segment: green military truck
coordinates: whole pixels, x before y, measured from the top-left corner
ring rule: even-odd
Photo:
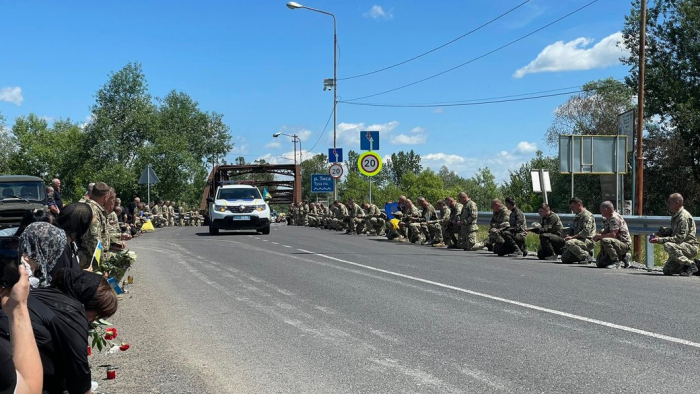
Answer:
[[[0,175],[0,229],[11,227],[18,227],[25,213],[37,209],[46,210],[47,206],[46,187],[44,181],[40,178],[32,176],[12,175]]]

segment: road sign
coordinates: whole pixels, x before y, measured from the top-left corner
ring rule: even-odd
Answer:
[[[328,162],[331,163],[341,163],[343,160],[343,153],[342,148],[329,148],[328,158]]]
[[[343,167],[340,163],[335,163],[330,166],[329,171],[329,175],[334,178],[337,179],[341,178],[344,172]]]
[[[379,131],[360,131],[360,150],[367,151],[379,150]]]
[[[371,151],[370,152],[366,152],[359,156],[358,163],[358,168],[362,174],[370,177],[376,175],[381,171],[382,165],[382,160],[379,154],[375,152]]]
[[[332,177],[328,175],[324,174],[311,174],[311,193],[334,193],[334,181]]]
[[[152,168],[149,164],[142,172],[142,173],[138,181],[138,184],[155,184],[159,183],[159,180]]]
[[[634,145],[635,117],[635,110],[633,109],[628,111],[617,116],[618,130],[618,135],[627,135],[627,152],[631,152],[634,151]]]

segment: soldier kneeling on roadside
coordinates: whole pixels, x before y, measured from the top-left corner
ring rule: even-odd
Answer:
[[[541,220],[538,227],[528,230],[539,234],[540,247],[537,252],[538,259],[543,260],[558,260],[558,255],[562,254],[565,243],[564,238],[562,238],[563,226],[561,221],[557,214],[553,212],[548,204],[542,204],[538,210]]]
[[[592,239],[600,243],[601,247],[596,263],[599,268],[618,268],[621,260],[623,263],[623,267],[627,269],[630,265],[630,257],[629,252],[631,244],[631,239],[627,225],[623,217],[614,210],[614,205],[609,201],[605,201],[600,206],[600,211],[603,218],[603,230]]]
[[[693,260],[698,253],[699,244],[697,239],[695,222],[692,216],[683,206],[683,199],[682,195],[678,193],[673,193],[668,200],[668,208],[674,214],[671,218],[671,228],[662,228],[660,232],[651,237],[650,242],[662,244],[669,257],[663,268],[664,275],[671,275],[678,274],[682,276],[690,276],[698,272],[698,268]]]

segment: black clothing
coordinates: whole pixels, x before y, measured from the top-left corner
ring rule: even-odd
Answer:
[[[46,288],[31,290],[28,300],[28,307],[33,329],[43,366],[44,374],[44,391],[51,394],[67,392],[71,394],[76,393],[84,394],[91,389],[91,378],[90,369],[87,358],[88,336],[89,325],[85,313],[84,307],[80,302],[56,289]],[[0,312],[0,336],[9,339],[9,329],[7,317]]]
[[[54,200],[56,204],[56,205],[61,211],[64,207],[64,203],[63,203],[61,194],[59,190],[54,188]]]
[[[55,278],[57,273],[62,269],[80,269],[79,262],[77,255],[78,248],[76,243],[72,242],[68,242],[62,254],[56,261],[56,263],[52,270],[50,274],[52,278]]]
[[[505,242],[502,244],[498,244],[498,249],[497,254],[500,256],[504,256],[508,254],[514,253],[517,251],[523,252],[525,245],[525,236],[519,232],[514,234],[510,231],[503,231],[502,236]]]
[[[12,349],[10,341],[0,337],[0,394],[13,394],[15,390],[17,382],[17,377],[12,355]]]
[[[539,235],[540,243],[540,248],[538,251],[538,259],[543,260],[547,257],[558,255],[561,255],[564,247],[565,243],[564,239],[558,235],[551,233],[545,233]]]

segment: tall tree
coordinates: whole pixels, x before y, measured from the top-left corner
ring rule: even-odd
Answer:
[[[680,168],[689,167],[696,182],[700,180],[700,100],[700,39],[700,0],[660,0],[652,3],[647,12],[647,31],[645,89],[645,114],[647,118],[658,117],[661,121],[662,134],[669,138],[677,138],[691,149],[681,149],[673,160]],[[624,44],[631,54],[622,61],[631,67],[631,73],[625,80],[632,89],[638,86],[640,0],[634,0],[630,14],[626,18],[623,34]],[[665,172],[662,176],[673,176],[671,172]],[[647,188],[645,182],[645,193],[654,191]]]
[[[421,172],[422,168],[420,155],[415,153],[412,149],[408,152],[400,151],[391,155],[391,163],[390,167],[391,173],[391,177],[395,185],[400,185],[403,177],[407,173],[412,173],[416,175]]]

